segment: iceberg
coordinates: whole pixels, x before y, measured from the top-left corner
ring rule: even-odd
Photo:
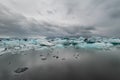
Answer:
[[[115,38],[111,38],[110,40],[109,38],[109,42],[113,44],[114,45],[120,45],[120,39]]]
[[[97,37],[88,37],[90,38],[80,37],[76,38],[76,37],[74,38],[71,37],[67,38],[55,38],[51,39],[45,38],[36,38],[22,39],[18,39],[20,38],[16,39],[11,38],[9,39],[1,39],[0,44],[0,55],[4,53],[5,52],[11,52],[9,51],[13,52],[22,51],[29,50],[33,49],[31,50],[41,50],[48,49],[63,48],[67,48],[71,47],[76,48],[80,49],[78,48],[84,49],[82,48],[87,49],[109,49],[111,50],[113,48],[118,48],[116,47],[120,46],[120,39],[118,38],[113,38]]]

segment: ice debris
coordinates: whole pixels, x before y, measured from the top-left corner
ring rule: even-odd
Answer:
[[[43,56],[42,58],[41,56],[41,60],[46,60],[47,58]]]
[[[90,49],[108,49],[115,48],[120,46],[120,38],[114,38],[98,37],[88,37],[90,38],[82,37],[69,37],[65,38],[51,38],[53,39],[45,38],[28,38],[24,39],[14,38],[1,38],[0,41],[0,54],[3,54],[4,52],[11,51],[11,52],[14,51],[23,51],[32,49],[33,50],[41,50],[48,49],[63,48],[71,47],[79,49],[79,48]]]
[[[28,68],[29,67],[25,67],[21,68],[18,68],[13,72],[17,73],[21,73],[27,70]]]

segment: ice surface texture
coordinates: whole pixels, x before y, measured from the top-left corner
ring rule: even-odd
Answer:
[[[120,47],[120,39],[118,38],[113,38],[97,37],[88,37],[90,38],[81,37],[77,38],[70,37],[66,38],[51,38],[53,39],[44,38],[40,39],[42,38],[29,38],[24,39],[8,38],[1,38],[0,43],[0,55],[5,54],[3,53],[7,51],[8,52],[23,51],[32,49],[35,50],[51,49],[58,48],[63,48],[72,47],[78,49],[82,48],[83,49],[91,49],[106,50],[116,49]]]

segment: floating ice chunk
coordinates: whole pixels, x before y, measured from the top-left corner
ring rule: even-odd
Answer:
[[[43,38],[41,39],[42,38],[37,39],[37,38],[35,39],[33,38],[25,40],[23,39],[10,39],[8,40],[4,39],[1,41],[0,42],[0,47],[1,47],[0,51],[3,51],[6,47],[8,52],[8,50],[11,51],[21,51],[33,49],[36,50],[40,50],[49,49],[53,48],[51,49],[58,48],[74,47],[77,48],[87,48],[100,49],[104,49],[113,47],[117,47],[114,45],[120,45],[120,39],[118,38],[109,38],[93,37],[86,38],[82,37],[76,38],[68,37],[70,38],[54,38],[50,40],[50,39]]]
[[[4,51],[6,49],[4,48],[0,48],[0,52]]]
[[[81,41],[85,39],[84,37],[79,37],[78,40],[82,40]]]
[[[5,48],[0,48],[0,55],[4,54],[4,51],[7,49]]]
[[[53,47],[56,48],[63,48],[65,47],[61,44],[57,44]]]
[[[108,48],[113,46],[113,45],[109,43],[105,43],[104,42],[100,43],[96,43],[92,44],[95,45],[93,46],[99,49],[103,49]]]
[[[17,46],[13,48],[16,50],[20,50],[22,48]]]
[[[42,47],[41,46],[40,50],[44,50],[48,49],[48,47],[44,47],[46,46]]]
[[[21,68],[18,68],[13,72],[17,73],[21,73],[27,70],[28,68],[29,67],[25,67]]]
[[[88,43],[95,43],[95,40],[91,38],[87,39],[89,38],[85,38],[84,41]]]
[[[120,39],[109,39],[108,41],[114,45],[120,45]]]
[[[88,43],[79,44],[78,43],[77,48],[85,48],[98,49],[105,49],[110,47],[113,46],[112,44],[108,43],[101,42],[103,43],[99,43],[87,44]]]
[[[47,58],[43,56],[42,55],[41,60],[47,60]]]
[[[55,39],[54,43],[57,44],[62,44],[68,41],[65,39],[57,39],[59,38]]]
[[[70,43],[74,46],[75,46],[79,43],[81,42],[78,41],[73,41]]]
[[[62,44],[65,46],[70,46],[72,44],[68,41],[67,41]]]
[[[46,40],[40,40],[39,44],[43,46],[53,46],[54,44],[49,42]]]

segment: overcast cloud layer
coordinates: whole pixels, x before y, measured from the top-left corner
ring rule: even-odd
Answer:
[[[86,36],[95,35],[108,36],[112,36],[119,37],[120,35],[120,0],[0,0],[0,36],[2,37],[6,36],[23,37],[27,37],[50,36],[72,36],[81,35]]]

